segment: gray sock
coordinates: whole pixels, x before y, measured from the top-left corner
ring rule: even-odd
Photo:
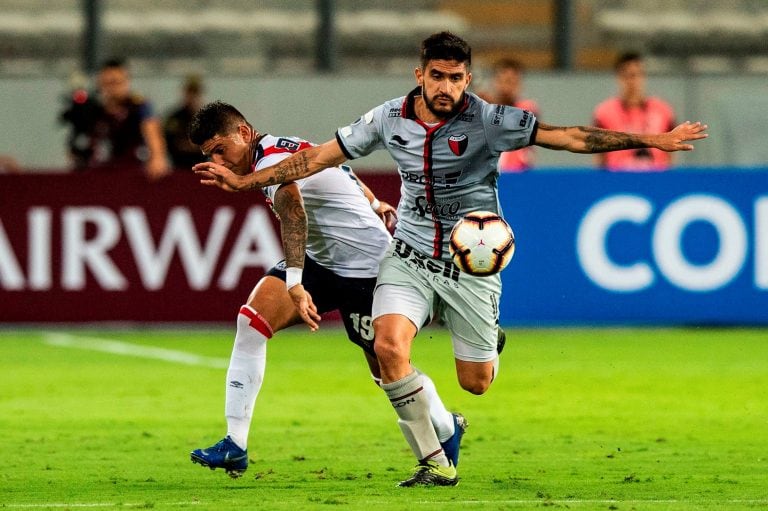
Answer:
[[[399,417],[398,423],[404,436],[418,461],[433,460],[445,466],[449,465],[438,439],[430,418],[429,405],[423,386],[420,374],[414,371],[402,379],[382,386]]]

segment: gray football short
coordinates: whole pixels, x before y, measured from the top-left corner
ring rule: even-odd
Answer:
[[[483,362],[494,360],[497,356],[498,305],[501,292],[501,275],[477,277],[460,272],[454,263],[433,259],[413,249],[401,240],[394,239],[380,266],[376,289],[374,293],[372,315],[374,319],[385,314],[397,314],[405,316],[419,329],[436,315],[439,320],[451,333],[455,358],[466,361]]]

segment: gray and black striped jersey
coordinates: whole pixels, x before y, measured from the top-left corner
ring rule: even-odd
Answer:
[[[531,112],[508,106],[490,104],[471,93],[466,93],[463,104],[455,116],[433,125],[425,123],[414,115],[414,98],[422,92],[418,87],[406,96],[388,101],[368,112],[352,124],[337,130],[336,139],[348,158],[352,159],[364,156],[378,149],[387,149],[394,160],[402,180],[401,197],[398,207],[398,224],[394,235],[425,254],[437,259],[448,260],[449,233],[456,221],[469,212],[483,210],[501,214],[498,197],[497,164],[500,153],[531,145],[538,122]]]

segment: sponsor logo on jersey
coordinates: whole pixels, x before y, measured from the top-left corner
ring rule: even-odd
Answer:
[[[453,153],[457,156],[463,155],[467,148],[468,144],[468,138],[466,134],[460,135],[453,135],[449,137],[448,142],[449,147]]]
[[[422,172],[413,172],[400,170],[400,175],[404,182],[422,184],[430,184],[436,187],[440,187],[449,188],[454,185],[457,184],[462,174],[461,170],[455,172],[447,173],[443,175],[427,175]]]
[[[391,141],[396,143],[399,146],[407,146],[408,142],[408,140],[404,139],[399,135],[396,134],[392,136]]]
[[[498,126],[502,124],[503,119],[505,110],[505,106],[501,105],[497,105],[493,115],[492,124]]]
[[[529,111],[525,110],[523,112],[523,116],[520,121],[519,124],[520,127],[526,127],[528,124],[532,114]]]
[[[449,203],[433,203],[427,200],[426,196],[417,196],[415,206],[410,209],[423,218],[427,216],[450,220],[453,221],[458,221],[459,217],[457,214],[461,206],[461,201],[457,200]]]
[[[292,140],[285,138],[280,138],[275,142],[275,147],[279,149],[285,149],[292,152],[298,151],[301,145],[301,143],[297,141]]]
[[[419,270],[427,271],[433,274],[453,281],[458,282],[460,276],[460,272],[457,266],[450,261],[442,261],[430,258],[413,249],[401,240],[397,240],[395,246],[394,255],[398,257],[410,266]]]
[[[388,113],[388,117],[391,118],[401,117],[401,109],[402,108],[399,107],[395,108],[390,108],[389,112]]]
[[[468,122],[472,122],[474,119],[475,114],[473,113],[465,113],[458,114],[457,118],[459,121]]]

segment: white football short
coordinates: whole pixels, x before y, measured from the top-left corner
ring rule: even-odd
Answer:
[[[400,240],[394,239],[380,266],[373,302],[372,315],[374,319],[385,314],[398,314],[407,317],[418,329],[430,322],[434,314],[451,333],[455,358],[465,361],[484,362],[493,360],[497,357],[498,305],[501,292],[501,275],[477,277],[460,272],[452,262],[437,260],[420,253]]]

